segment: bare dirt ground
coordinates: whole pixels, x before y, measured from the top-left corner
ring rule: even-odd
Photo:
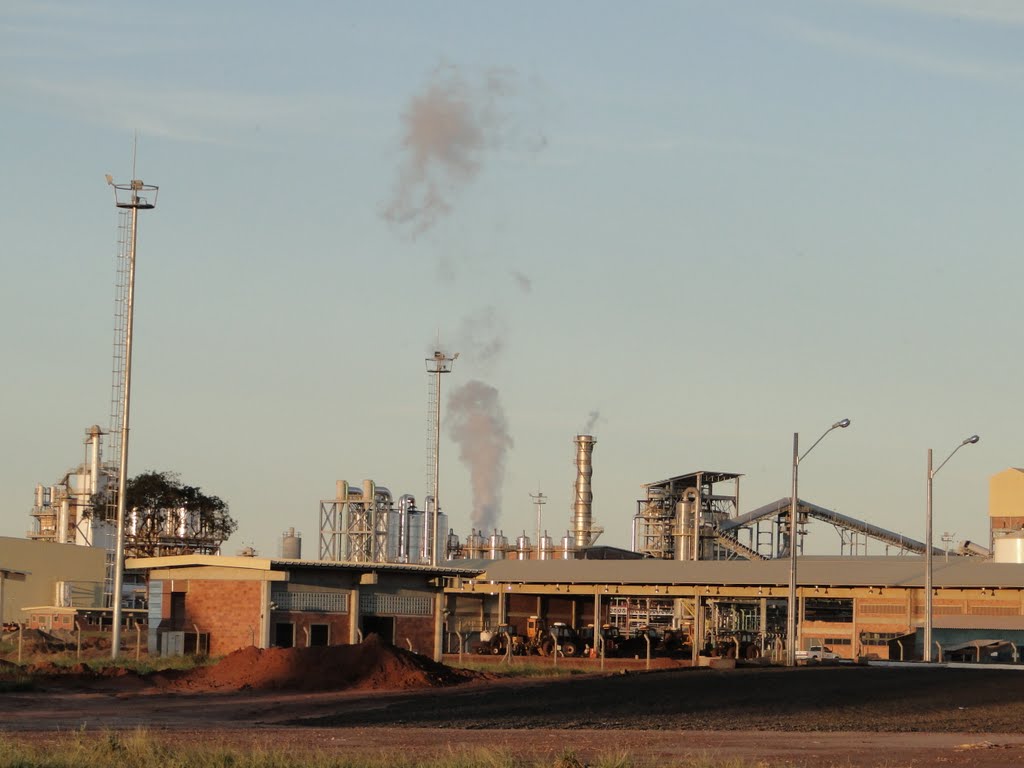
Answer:
[[[623,673],[610,670],[554,679],[489,679],[488,675],[459,672],[390,646],[366,643],[329,649],[241,651],[204,670],[142,678],[124,673],[40,675],[38,690],[0,694],[0,738],[42,742],[58,731],[145,728],[155,737],[179,743],[257,745],[294,750],[379,754],[399,749],[419,754],[488,748],[552,762],[571,749],[585,762],[601,754],[628,754],[643,762],[666,767],[692,757],[740,759],[755,765],[828,766],[1007,766],[1024,764],[1024,673],[992,669],[837,667],[709,669],[670,668]]]

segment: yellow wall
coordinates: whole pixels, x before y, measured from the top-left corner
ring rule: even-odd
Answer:
[[[27,620],[27,614],[22,613],[21,608],[56,605],[56,582],[70,582],[73,605],[84,607],[101,607],[104,575],[105,552],[102,548],[88,547],[0,536],[0,567],[29,573],[24,581],[7,580],[4,585],[4,605],[0,615],[5,622],[19,622]]]
[[[1016,468],[1010,468],[991,476],[990,481],[989,514],[991,518],[1024,518],[1024,470]]]

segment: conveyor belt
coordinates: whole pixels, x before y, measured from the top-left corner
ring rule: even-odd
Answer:
[[[905,553],[924,554],[926,547],[924,543],[910,538],[906,536],[836,512],[800,499],[798,503],[800,512],[814,518],[819,519],[841,528],[859,533],[888,545],[898,547]],[[782,498],[720,524],[719,528],[720,534],[727,534],[740,528],[746,527],[766,518],[771,518],[783,513],[788,513],[791,498]],[[943,549],[933,546],[932,550],[933,554],[945,554]]]
[[[749,560],[767,560],[768,558],[743,544],[731,535],[720,533],[716,538],[716,543],[725,548]]]

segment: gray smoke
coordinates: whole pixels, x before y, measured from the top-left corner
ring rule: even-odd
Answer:
[[[511,274],[518,287],[525,293],[529,293],[532,289],[532,282],[530,278],[521,272],[513,270]]]
[[[490,366],[504,351],[506,330],[504,321],[491,305],[477,310],[468,315],[462,320],[457,336],[458,350],[476,363],[486,367]]]
[[[472,525],[485,533],[495,527],[500,515],[501,497],[506,455],[513,442],[508,432],[497,389],[480,381],[472,380],[450,393],[445,421],[448,435],[459,447],[459,458],[469,470],[473,498]]]
[[[588,419],[580,434],[586,435],[590,435],[596,424],[600,418],[600,412],[596,410],[589,412]]]
[[[393,225],[408,232],[414,237],[424,232],[452,211],[454,197],[478,175],[486,151],[502,145],[501,127],[503,120],[498,104],[512,91],[511,75],[498,71],[488,72],[478,87],[471,86],[453,65],[441,65],[435,71],[423,92],[414,96],[403,114],[404,132],[402,143],[405,154],[394,193],[383,209],[383,217]]]

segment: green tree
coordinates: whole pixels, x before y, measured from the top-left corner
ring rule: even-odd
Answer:
[[[210,554],[219,551],[221,544],[237,530],[237,522],[230,516],[228,504],[218,497],[204,493],[200,488],[183,484],[177,473],[149,470],[130,479],[126,485],[126,549],[134,556],[146,556],[193,553]]]

